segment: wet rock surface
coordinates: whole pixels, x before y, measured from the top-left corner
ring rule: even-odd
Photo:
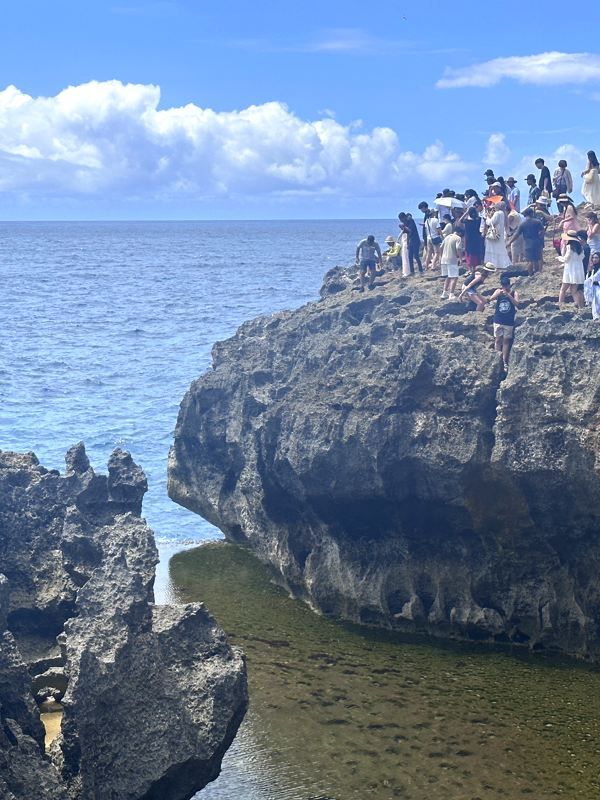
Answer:
[[[356,621],[453,637],[508,642],[534,648],[550,648],[596,660],[600,655],[600,547],[597,522],[600,511],[600,369],[600,328],[588,311],[557,307],[562,268],[550,260],[544,274],[520,280],[522,304],[508,376],[493,348],[491,307],[481,315],[439,298],[440,286],[433,275],[403,279],[397,273],[381,276],[372,292],[356,293],[353,275],[338,269],[327,274],[320,302],[245,323],[234,337],[213,347],[213,369],[192,384],[182,403],[170,458],[169,496],[216,524],[231,541],[246,544],[277,569],[285,586],[323,612]],[[488,295],[499,283],[494,276],[486,281]]]
[[[132,800],[164,797],[186,800],[218,775],[223,754],[231,742],[247,706],[245,667],[241,651],[233,648],[201,603],[172,608],[154,606],[154,571],[158,558],[153,534],[139,514],[147,486],[144,474],[127,453],[117,450],[110,459],[108,476],[94,474],[81,444],[68,451],[66,475],[42,468],[33,454],[0,453],[0,563],[6,576],[0,580],[0,735],[0,795],[10,800],[45,798],[80,800]],[[52,762],[44,752],[44,732],[33,696],[41,703],[44,696],[61,698],[64,711],[61,734],[51,747]]]

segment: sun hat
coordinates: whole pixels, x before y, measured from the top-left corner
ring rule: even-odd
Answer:
[[[385,240],[385,243],[395,243],[396,240],[395,239],[392,235],[388,235]]]
[[[507,184],[512,182],[516,183],[518,181],[513,177],[511,176],[507,178],[506,181]]]
[[[571,230],[566,231],[568,232],[562,234],[561,238],[566,241],[574,241],[578,242],[580,241],[577,236],[577,231],[571,229]]]
[[[483,266],[482,268],[488,272],[492,272],[490,273],[496,272],[496,267],[490,262],[486,262]]]
[[[527,181],[531,179],[532,179],[537,182],[537,180],[534,174],[531,173],[527,175],[526,180]]]
[[[569,195],[565,193],[559,195],[557,199],[557,203],[560,202],[568,202],[572,203],[573,202]]]
[[[545,205],[549,205],[550,201],[549,199],[543,196],[540,196],[536,201],[537,204]]]

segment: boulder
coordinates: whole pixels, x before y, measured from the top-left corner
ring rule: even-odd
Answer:
[[[521,644],[533,649],[550,648],[593,660],[600,656],[600,543],[596,532],[600,508],[600,369],[600,328],[588,312],[557,308],[560,275],[551,271],[521,281],[522,305],[508,377],[493,346],[491,313],[469,313],[463,304],[439,300],[439,284],[427,277],[384,276],[370,293],[357,294],[353,275],[337,269],[328,273],[320,302],[245,323],[231,339],[214,345],[212,369],[193,383],[182,401],[169,461],[169,495],[220,528],[230,541],[246,544],[276,569],[284,586],[322,612],[358,622],[451,637]],[[498,283],[491,278],[488,295]]]
[[[147,487],[145,475],[128,454],[118,450],[110,457],[108,476],[95,475],[81,443],[68,451],[66,475],[43,469],[33,455],[0,453],[0,557],[8,579],[0,579],[0,629],[4,631],[0,652],[0,708],[2,722],[0,786],[11,800],[52,797],[73,800],[146,800],[167,796],[173,800],[187,800],[218,774],[223,755],[235,735],[247,706],[246,672],[242,652],[229,646],[224,634],[201,604],[157,608],[154,603],[153,586],[158,555],[152,532],[140,516],[143,495]],[[43,753],[44,735],[33,694],[63,698],[62,732],[51,748],[53,765]]]

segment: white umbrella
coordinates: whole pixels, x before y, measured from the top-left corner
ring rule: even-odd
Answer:
[[[441,207],[448,208],[458,208],[460,209],[465,208],[465,203],[459,200],[454,197],[441,197],[434,200],[434,205]]]

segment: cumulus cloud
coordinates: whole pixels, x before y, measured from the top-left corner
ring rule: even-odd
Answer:
[[[506,143],[506,138],[505,134],[499,133],[492,133],[489,137],[487,144],[486,151],[484,159],[484,163],[490,166],[499,166],[505,164],[510,157],[510,149]]]
[[[70,196],[101,194],[105,196],[204,199],[212,197],[305,194],[335,194],[351,196],[376,196],[384,190],[393,193],[465,179],[469,166],[456,154],[448,151],[437,141],[420,152],[402,150],[396,132],[383,126],[364,131],[362,124],[343,125],[329,116],[311,121],[303,120],[277,101],[233,111],[221,112],[191,104],[161,110],[159,86],[96,81],[67,88],[53,97],[32,97],[11,86],[0,92],[0,191]]]
[[[489,87],[497,84],[505,78],[512,79],[524,84],[548,85],[579,84],[600,80],[600,55],[587,53],[566,53],[555,51],[532,55],[504,57],[458,69],[446,68],[443,77],[435,84],[439,88]]]

